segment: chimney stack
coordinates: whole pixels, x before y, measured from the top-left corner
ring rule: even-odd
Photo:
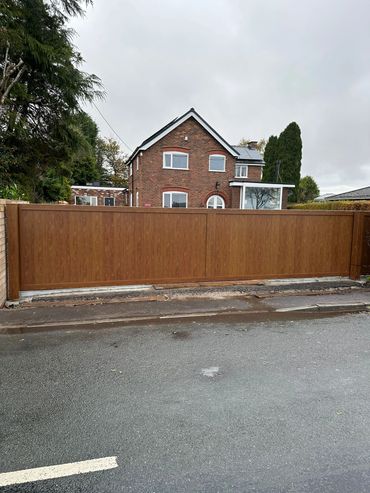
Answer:
[[[249,149],[253,149],[255,150],[257,149],[258,141],[248,141],[248,144],[247,145]]]

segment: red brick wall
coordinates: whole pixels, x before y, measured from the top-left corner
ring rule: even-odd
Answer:
[[[248,169],[248,179],[244,181],[261,181],[262,175],[262,167],[260,166],[249,166]]]
[[[70,203],[75,205],[75,196],[93,196],[98,198],[98,206],[104,206],[104,197],[115,197],[115,206],[119,206],[128,205],[127,198],[127,193],[123,191],[104,189],[99,190],[95,189],[80,189],[72,189],[72,195]]]
[[[288,204],[288,200],[289,188],[285,188],[283,189],[282,204],[282,209],[286,209]]]
[[[240,187],[232,187],[231,190],[232,199],[231,202],[231,206],[229,207],[240,209],[240,195],[242,188]]]
[[[162,192],[167,191],[174,191],[179,190],[188,192],[188,207],[204,207],[209,196],[213,194],[219,194],[224,198],[226,207],[239,207],[239,192],[236,200],[235,191],[232,199],[232,187],[229,187],[229,180],[234,179],[236,159],[230,154],[194,119],[190,118],[145,151],[139,154],[139,169],[138,171],[136,157],[133,163],[133,172],[129,180],[129,188],[133,195],[133,205],[136,205],[136,192],[139,191],[139,206],[162,207]],[[189,154],[189,170],[183,170],[163,169],[163,151],[178,150]],[[225,172],[209,172],[209,155],[214,153],[223,154],[226,158]],[[259,181],[261,177],[261,167],[249,166],[249,181]]]

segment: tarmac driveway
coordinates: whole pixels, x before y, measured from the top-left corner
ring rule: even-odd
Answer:
[[[0,491],[15,492],[215,492],[241,491],[256,492],[369,492],[370,486],[370,314],[357,314],[312,320],[248,323],[204,323],[192,322],[173,325],[56,332],[20,335],[4,335],[0,337],[0,484],[4,472],[117,456],[117,468],[5,487]]]

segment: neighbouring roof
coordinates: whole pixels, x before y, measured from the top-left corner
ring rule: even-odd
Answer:
[[[261,155],[257,149],[252,149],[246,146],[235,146],[234,144],[233,148],[239,153],[239,156],[237,156],[237,160],[250,161],[248,160],[264,162],[263,161],[263,159]]]
[[[332,193],[327,193],[320,195],[313,200],[316,201],[324,201],[328,200],[328,198],[333,196],[336,194]]]
[[[335,195],[333,195],[327,198],[327,200],[331,201],[342,200],[370,200],[370,186],[369,186],[362,188],[343,193]]]
[[[247,151],[249,151],[248,157],[244,157],[241,159],[245,160],[260,161],[263,165],[263,160],[260,154],[256,151],[248,148],[232,146],[197,113],[193,107],[187,112],[173,120],[152,135],[146,139],[136,148],[127,161],[128,163],[132,162],[140,151],[147,149],[189,118],[193,118],[209,133],[232,155],[238,159],[240,154],[239,149],[243,149],[243,155],[247,156]]]

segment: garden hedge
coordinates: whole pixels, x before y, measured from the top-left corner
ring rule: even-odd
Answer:
[[[370,200],[363,200],[359,201],[329,201],[311,202],[299,204],[292,204],[288,205],[288,209],[313,210],[370,210]]]

